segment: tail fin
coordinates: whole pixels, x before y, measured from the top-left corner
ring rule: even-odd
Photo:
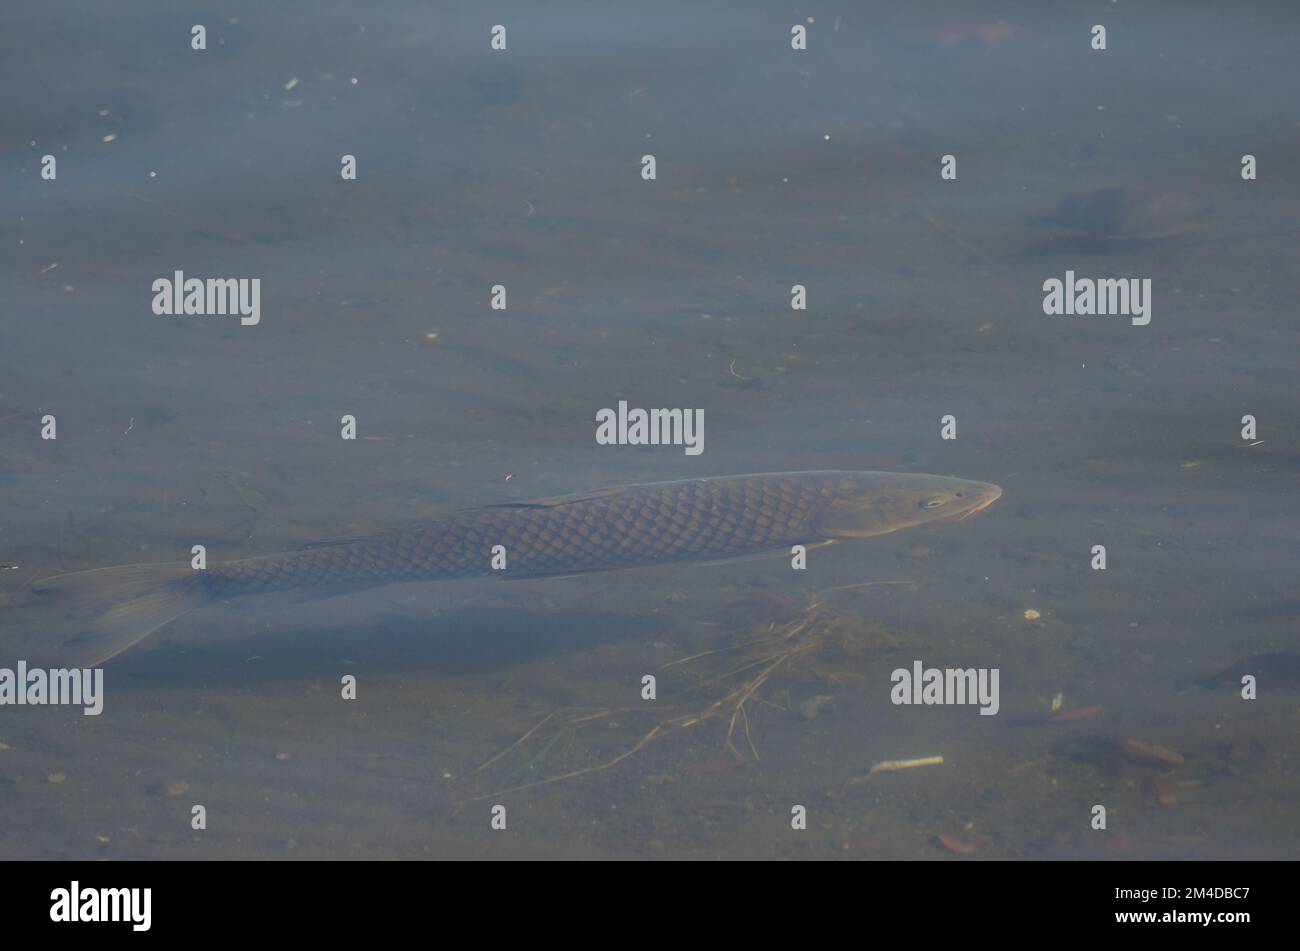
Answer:
[[[36,583],[32,589],[53,607],[63,609],[79,627],[77,635],[62,644],[62,658],[69,666],[86,667],[96,666],[129,648],[172,620],[204,604],[208,598],[202,574],[184,565],[153,564],[105,568],[59,575]]]

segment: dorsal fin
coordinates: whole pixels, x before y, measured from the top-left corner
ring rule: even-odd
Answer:
[[[584,501],[592,499],[608,497],[625,492],[630,487],[616,487],[596,490],[589,492],[571,495],[493,504],[480,507],[489,509],[504,508],[550,508]]]

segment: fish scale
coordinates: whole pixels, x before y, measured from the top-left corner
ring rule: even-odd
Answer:
[[[815,539],[815,520],[831,499],[831,485],[823,480],[780,475],[702,479],[625,488],[589,496],[467,510],[396,532],[306,550],[212,565],[205,574],[210,595],[228,597],[298,587],[394,580],[432,580],[494,575],[506,578],[542,577],[685,559],[733,557]],[[491,570],[492,546],[506,547],[507,570]]]

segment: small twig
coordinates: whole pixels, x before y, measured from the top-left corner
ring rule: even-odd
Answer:
[[[559,710],[550,713],[513,743],[485,762],[474,771],[480,772],[512,751],[517,748],[549,721],[559,714]]]

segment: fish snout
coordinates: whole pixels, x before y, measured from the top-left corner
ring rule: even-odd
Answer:
[[[963,511],[956,513],[952,520],[957,521],[969,519],[985,510],[1000,498],[1003,490],[997,485],[986,483],[970,483],[970,488],[963,490],[963,496],[969,496]]]

